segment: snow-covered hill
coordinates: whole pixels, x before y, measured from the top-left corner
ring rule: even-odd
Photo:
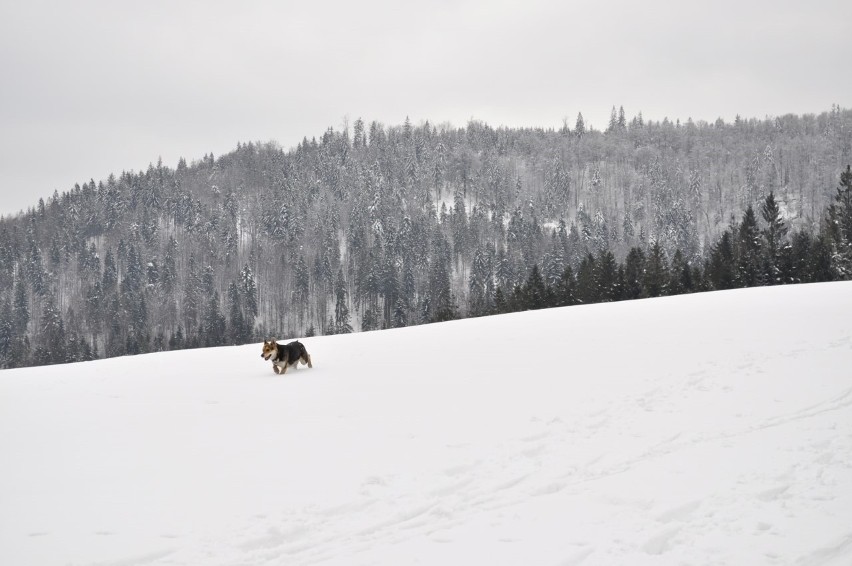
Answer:
[[[305,339],[315,365],[278,377],[260,357],[260,345],[146,355],[72,365],[0,371],[0,565],[352,565],[787,564],[852,564],[852,282],[735,291],[523,313],[373,333]]]

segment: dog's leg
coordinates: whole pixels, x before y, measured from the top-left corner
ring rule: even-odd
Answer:
[[[312,368],[312,364],[310,356],[306,351],[305,353],[301,358],[302,363],[310,368]]]
[[[273,370],[276,375],[280,373],[280,369],[279,369],[278,365],[273,362]]]

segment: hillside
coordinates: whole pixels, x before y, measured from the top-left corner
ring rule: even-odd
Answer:
[[[315,366],[277,377],[260,357],[259,344],[141,355],[59,366],[1,371],[0,381],[0,563],[38,565],[144,565],[567,564],[849,564],[852,559],[852,380],[852,282],[738,290],[528,312],[391,330],[304,339]]]
[[[848,278],[850,269],[829,263],[838,255],[850,255],[852,228],[831,233],[825,207],[833,203],[841,174],[852,160],[852,111],[835,107],[823,114],[710,123],[648,122],[617,115],[605,133],[584,128],[581,121],[560,131],[528,128],[495,128],[475,120],[460,128],[422,123],[390,126],[358,120],[342,131],[329,130],[286,151],[272,143],[240,143],[234,152],[170,166],[161,164],[75,185],[13,218],[0,218],[0,368],[57,363],[156,351],[247,343],[269,333],[284,335],[324,334],[401,327],[496,311],[498,289],[507,298],[537,265],[545,281],[554,286],[569,266],[579,279],[583,261],[591,256],[599,263],[625,262],[631,251],[654,257],[661,268],[703,270],[695,291],[769,283],[810,282]],[[770,194],[775,200],[774,217],[784,230],[763,243],[761,233],[769,228],[760,208]],[[710,255],[727,230],[735,241],[723,247],[721,266]],[[749,207],[754,209],[753,235],[738,227]],[[726,271],[742,261],[754,264],[733,277]],[[608,275],[598,273],[583,283],[588,287]],[[589,294],[612,294],[610,289],[592,289]],[[60,352],[51,344],[68,342]]]

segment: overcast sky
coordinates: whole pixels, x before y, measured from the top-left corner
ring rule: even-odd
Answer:
[[[320,0],[280,1],[76,1],[0,0],[0,214],[13,213],[78,182],[104,179],[112,172],[143,169],[161,157],[166,165],[232,151],[238,142],[276,140],[285,148],[359,118],[397,125],[404,121],[463,124],[473,117],[493,125],[558,127],[566,117],[572,127],[578,111],[597,128],[606,127],[611,107],[623,105],[629,119],[640,110],[646,119],[711,120],[826,111],[834,104],[852,107],[852,3],[848,0],[573,1],[499,0],[443,1]]]

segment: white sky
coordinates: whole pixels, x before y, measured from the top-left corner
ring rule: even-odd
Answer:
[[[646,119],[710,120],[826,111],[834,104],[852,107],[852,75],[850,71],[852,3],[847,0],[702,1],[445,1],[197,1],[0,1],[0,214],[10,214],[77,183],[147,166],[159,158],[172,167],[182,155],[191,161],[211,151],[218,156],[235,148],[237,142],[277,140],[286,148],[359,117],[399,125],[404,119],[463,125],[472,117],[493,125],[558,127],[566,117],[572,127],[578,111],[597,128],[605,127],[612,106],[623,105],[629,118],[641,110]]]

